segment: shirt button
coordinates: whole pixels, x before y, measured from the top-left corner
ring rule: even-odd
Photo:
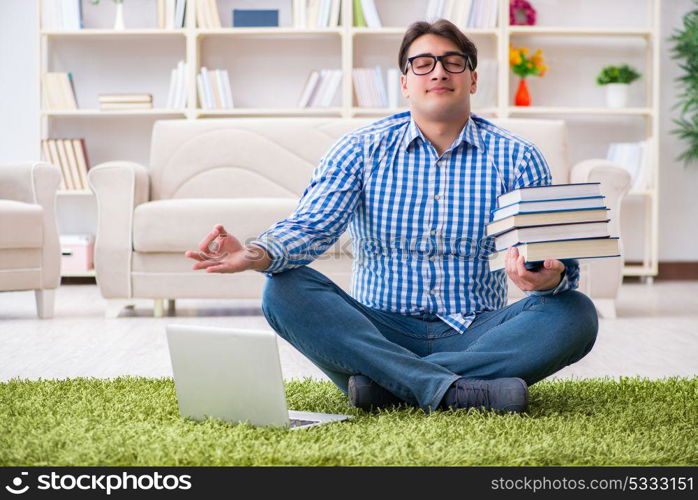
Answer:
[[[440,199],[440,195],[438,194],[437,193],[434,197],[435,200],[439,200]]]
[[[430,296],[431,295],[435,295],[437,294],[437,290],[433,289],[429,291]]]
[[[434,236],[436,235],[436,231],[435,230],[431,230],[430,233],[430,235]]]
[[[442,165],[442,160],[441,162],[440,160],[436,162],[436,166],[439,167],[443,166]]]

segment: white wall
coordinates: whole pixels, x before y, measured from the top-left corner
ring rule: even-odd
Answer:
[[[671,111],[678,91],[673,80],[681,73],[670,53],[670,44],[666,39],[681,23],[681,18],[692,8],[693,0],[663,0],[662,15],[661,53],[660,188],[660,261],[698,261],[698,233],[695,229],[698,210],[698,165],[686,168],[674,159],[685,146],[673,135],[669,134],[676,111]],[[38,133],[37,22],[36,2],[32,0],[0,0],[0,144],[0,163],[38,159]],[[534,97],[544,100],[541,104],[556,104],[563,92],[567,100],[569,92],[553,78],[553,65],[573,83],[575,78],[591,78],[583,71],[596,72],[601,59],[593,60],[587,45],[574,46],[575,40],[552,44],[540,38],[525,40],[532,47],[543,47],[551,67],[550,78],[532,79],[531,90]],[[642,136],[642,122],[620,119],[618,128],[613,126],[610,139],[608,128],[603,132],[598,132],[596,118],[576,120],[569,127],[577,139],[570,149],[573,160],[602,156],[606,153],[599,145],[610,140],[631,140]],[[642,213],[639,204],[631,200],[624,207],[622,223],[626,239],[626,258],[637,261],[641,255],[641,235],[636,229]],[[637,59],[639,47],[619,48],[612,56],[642,66],[644,61]],[[541,25],[556,3],[569,0],[537,0]],[[585,102],[602,99],[599,90],[582,86],[578,95]],[[641,100],[641,85],[635,85],[630,99]],[[576,2],[581,8],[578,21],[584,16],[584,2],[573,1],[562,5],[569,7]],[[111,2],[104,0],[103,5],[87,9],[112,9]],[[93,146],[95,161],[100,159],[99,143]],[[394,0],[384,0],[383,9],[389,9]],[[485,42],[482,48],[483,57],[490,50]],[[609,57],[609,48],[605,47],[601,57]],[[559,50],[560,43],[568,43],[564,51]],[[144,151],[135,153],[139,156],[148,154]],[[140,127],[137,133],[148,133]],[[148,0],[126,0],[134,2],[143,2]],[[95,10],[89,10],[89,15],[94,15]]]

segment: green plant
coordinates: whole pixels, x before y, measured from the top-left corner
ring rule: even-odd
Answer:
[[[618,66],[607,66],[603,68],[597,76],[596,81],[598,85],[603,85],[615,83],[629,84],[641,77],[640,74],[633,68],[625,64]]]
[[[673,54],[672,58],[680,60],[679,67],[683,70],[683,74],[675,80],[684,91],[678,95],[678,101],[673,109],[681,108],[679,118],[672,121],[679,127],[670,132],[688,143],[688,148],[676,158],[685,164],[694,163],[698,160],[698,8],[690,11],[683,17],[683,29],[677,29],[669,39],[674,45],[671,50]],[[693,3],[698,7],[698,2]]]

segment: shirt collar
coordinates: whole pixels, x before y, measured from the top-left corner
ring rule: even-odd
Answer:
[[[471,115],[457,138],[456,145],[465,142],[479,149],[482,149],[482,143],[477,125],[471,113]],[[410,114],[410,121],[402,143],[403,150],[407,151],[411,144],[419,137],[425,143],[426,139]]]

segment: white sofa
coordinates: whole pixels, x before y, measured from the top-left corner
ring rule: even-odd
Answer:
[[[185,250],[196,249],[199,241],[215,224],[220,223],[243,241],[249,241],[292,211],[309,180],[313,169],[335,141],[348,132],[373,121],[368,119],[306,118],[240,118],[236,119],[170,120],[156,122],[153,129],[149,167],[125,161],[112,161],[93,167],[89,173],[89,183],[98,201],[98,226],[95,250],[96,276],[102,295],[114,301],[107,311],[108,315],[118,314],[120,308],[139,299],[155,299],[155,316],[163,315],[163,300],[182,298],[260,298],[265,277],[262,273],[214,274],[191,270],[191,261],[183,257]],[[601,181],[612,216],[612,232],[618,233],[620,201],[630,185],[626,171],[603,160],[588,160],[571,168],[567,159],[567,132],[563,121],[508,119],[495,122],[535,142],[543,152],[551,167],[554,183]],[[311,264],[348,291],[351,275],[351,250],[347,232],[329,251]],[[615,258],[603,268],[591,266],[593,291],[598,299],[613,301],[620,281],[622,262]]]
[[[38,318],[51,318],[54,312],[55,290],[60,285],[60,262],[61,258],[55,208],[56,192],[60,183],[61,174],[59,168],[43,162],[8,165],[0,165],[0,291],[34,290]]]

